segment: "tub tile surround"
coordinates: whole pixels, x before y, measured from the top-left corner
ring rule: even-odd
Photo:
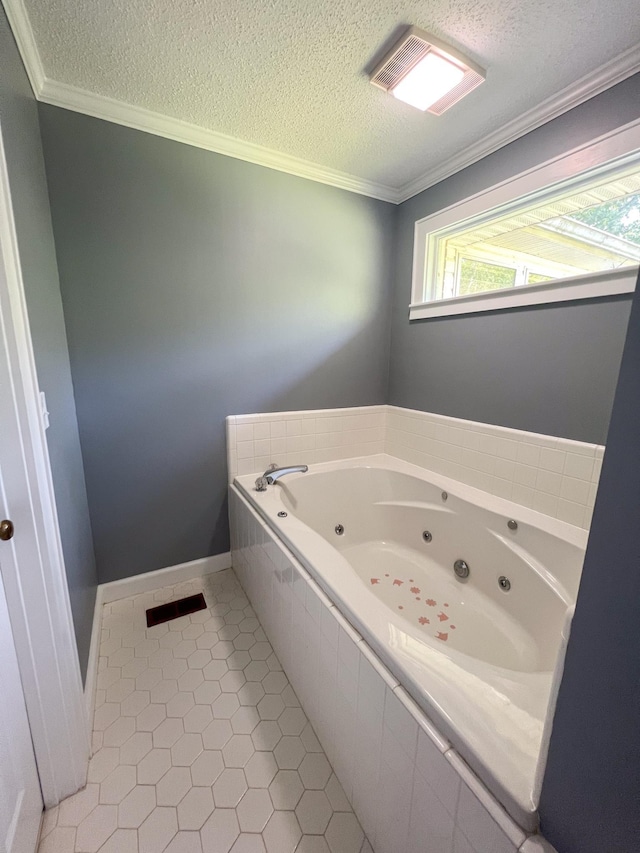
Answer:
[[[385,453],[584,529],[589,529],[605,447],[392,406],[365,407],[231,416],[227,418],[227,444],[229,483],[236,475],[261,473],[274,461],[280,464],[311,464]]]
[[[38,853],[294,853],[373,853],[330,763],[232,569],[227,570],[112,602],[103,607],[100,659],[93,728],[93,751],[86,788],[45,813]],[[200,592],[204,593],[208,609],[147,629],[145,617],[146,608]]]
[[[252,511],[242,496],[232,487],[230,497],[233,562],[237,574],[262,623],[333,766],[344,791],[376,853],[526,853],[530,850],[553,850],[536,835],[526,836],[434,727],[360,636],[349,624],[297,560]]]

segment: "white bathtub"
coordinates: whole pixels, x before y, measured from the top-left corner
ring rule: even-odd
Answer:
[[[293,552],[433,722],[518,823],[528,831],[535,827],[546,717],[577,590],[587,538],[585,531],[385,455],[311,466],[308,473],[289,475],[262,493],[254,491],[254,475],[235,478],[236,485]],[[462,558],[471,569],[467,580],[456,578],[452,564]],[[498,579],[507,577],[511,589],[504,590]],[[517,521],[515,531],[507,522]]]

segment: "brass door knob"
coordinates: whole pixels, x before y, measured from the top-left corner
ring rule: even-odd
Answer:
[[[8,541],[13,538],[14,532],[14,525],[9,519],[5,519],[0,522],[0,540],[4,541]]]

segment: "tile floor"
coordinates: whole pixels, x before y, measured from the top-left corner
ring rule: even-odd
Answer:
[[[93,736],[93,754],[86,788],[46,814],[38,853],[294,853],[374,853],[233,571],[227,571],[109,604],[104,607]],[[150,606],[203,591],[209,609],[147,629],[144,611]]]

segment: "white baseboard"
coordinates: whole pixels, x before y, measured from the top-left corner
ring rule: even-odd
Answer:
[[[185,563],[99,585],[103,592],[103,604],[107,603],[181,582],[203,576],[232,567],[230,551],[225,553]]]
[[[104,585],[97,585],[90,645],[84,689],[84,694],[90,740],[93,727],[93,719],[95,707],[95,697],[98,672],[102,611],[104,603],[103,591]],[[93,747],[91,742],[90,749],[91,755],[93,755]]]
[[[90,731],[92,726],[98,670],[102,609],[105,604],[142,593],[152,591],[187,580],[191,580],[230,568],[232,564],[230,551],[222,554],[212,556],[98,585],[96,595],[92,630],[84,693]]]

